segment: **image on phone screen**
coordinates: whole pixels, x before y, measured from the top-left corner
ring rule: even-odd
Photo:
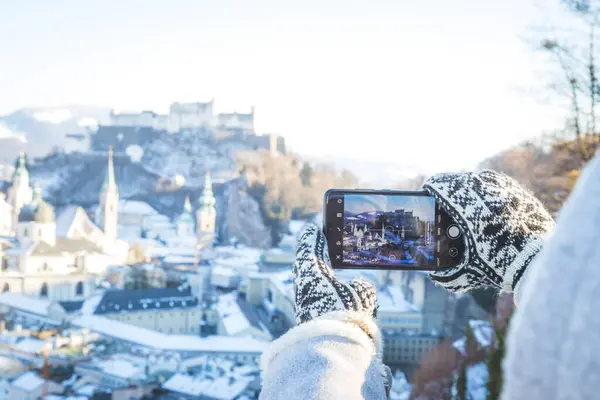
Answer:
[[[325,197],[325,214],[324,230],[327,237],[330,254],[334,268],[434,269],[454,266],[459,262],[464,251],[464,244],[460,229],[438,205],[433,197],[424,192],[348,190],[329,190]]]
[[[358,194],[344,194],[343,226],[343,262],[347,264],[363,265],[367,264],[408,265],[435,266],[434,247],[435,203],[434,197],[424,196],[397,196]]]

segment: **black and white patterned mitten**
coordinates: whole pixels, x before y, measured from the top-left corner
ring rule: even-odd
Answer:
[[[423,188],[431,194],[462,228],[466,242],[465,255],[460,265],[450,269],[431,272],[430,277],[450,291],[463,292],[481,286],[492,286],[508,292],[512,292],[532,259],[539,252],[547,234],[554,228],[554,221],[539,200],[515,181],[504,174],[490,170],[475,173],[439,174],[433,176],[426,181]]]
[[[296,259],[293,270],[295,278],[296,323],[301,324],[333,311],[351,311],[364,312],[374,316],[376,312],[376,289],[369,283],[361,279],[354,280],[348,285],[342,283],[337,280],[331,267],[325,235],[317,226],[312,224],[307,226],[299,238],[296,255]]]

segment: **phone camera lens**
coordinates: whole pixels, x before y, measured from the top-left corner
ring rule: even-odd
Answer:
[[[453,247],[449,249],[449,255],[454,258],[455,257],[458,255],[458,249],[457,249]]]

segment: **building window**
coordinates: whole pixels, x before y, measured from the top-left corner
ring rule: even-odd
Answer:
[[[40,292],[40,297],[48,297],[48,287],[47,283],[44,282],[41,287]]]
[[[82,296],[84,293],[84,288],[83,281],[82,283],[81,281],[76,284],[76,288],[75,292],[76,296]]]
[[[5,283],[3,287],[3,291],[2,289],[3,292],[8,292],[10,291],[10,287],[8,283]]]
[[[8,268],[8,259],[6,257],[2,257],[1,263],[2,269],[2,271],[6,271]]]
[[[28,231],[27,228],[24,228],[23,232],[23,236],[27,237],[26,236],[28,235]]]
[[[273,303],[274,301],[274,296],[272,290],[269,288],[267,288],[267,295],[266,293],[267,300],[269,303]]]

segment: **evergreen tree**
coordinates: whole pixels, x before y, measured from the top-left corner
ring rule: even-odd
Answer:
[[[300,172],[300,176],[302,184],[305,187],[311,187],[314,174],[314,170],[308,162],[304,162],[302,168]]]
[[[147,289],[152,287],[146,271],[144,268],[137,266],[132,266],[128,272],[125,277],[124,286],[125,289],[130,289],[134,290],[143,289]]]
[[[470,397],[468,391],[468,381],[467,372],[469,364],[473,356],[475,356],[478,349],[478,345],[471,327],[468,321],[465,328],[465,350],[462,361],[460,360],[457,376],[456,387],[456,400],[468,400]]]
[[[496,400],[500,398],[500,396],[503,384],[503,380],[502,361],[504,357],[506,348],[506,335],[508,328],[508,324],[504,327],[494,322],[494,328],[495,338],[489,351],[487,363],[488,371],[487,396],[487,400]]]
[[[455,400],[467,400],[467,365],[465,360],[462,360],[459,366],[457,375],[456,388],[456,395]]]

